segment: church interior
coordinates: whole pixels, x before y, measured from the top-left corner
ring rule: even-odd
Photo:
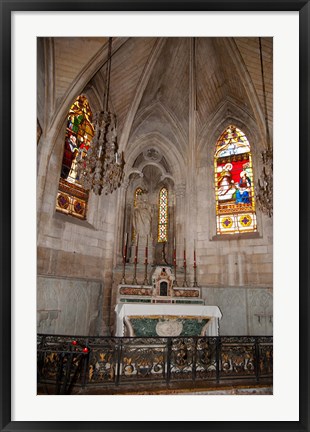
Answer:
[[[261,391],[272,391],[273,277],[273,161],[272,157],[273,117],[273,40],[267,37],[52,37],[38,37],[37,42],[37,324],[40,370],[52,375],[45,362],[59,359],[59,343],[69,356],[63,366],[70,364],[69,381],[59,379],[58,392],[65,392],[81,366],[88,381],[97,379],[96,383],[124,382],[127,390],[132,389],[140,375],[142,383],[163,377],[166,385],[190,374],[194,381],[218,383],[223,377],[253,379],[256,383],[268,381]],[[139,356],[153,343],[150,368],[143,359],[138,363],[130,353],[138,349],[133,341],[139,340]],[[118,367],[111,367],[113,357],[118,357]],[[105,392],[117,391],[107,386]]]

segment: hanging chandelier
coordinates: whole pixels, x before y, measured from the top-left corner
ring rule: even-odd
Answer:
[[[116,115],[108,110],[111,68],[112,39],[110,36],[109,41],[108,57],[106,64],[106,83],[104,97],[103,111],[96,112],[93,117],[94,130],[95,132],[92,141],[85,157],[78,161],[79,171],[79,180],[82,186],[87,190],[91,190],[97,195],[101,195],[103,191],[106,194],[111,193],[121,185],[124,175],[124,160],[123,153],[118,153],[117,134],[117,128]]]
[[[273,210],[273,150],[270,141],[270,137],[266,96],[264,73],[263,65],[262,48],[261,39],[259,36],[259,46],[261,69],[264,101],[265,117],[266,131],[267,149],[261,153],[261,158],[263,167],[261,175],[257,182],[257,187],[256,185],[255,192],[256,202],[258,207],[262,212],[272,218]]]
[[[269,148],[262,152],[261,155],[263,167],[261,175],[257,182],[256,193],[256,202],[259,208],[262,212],[272,218],[273,210],[273,152],[271,148]]]

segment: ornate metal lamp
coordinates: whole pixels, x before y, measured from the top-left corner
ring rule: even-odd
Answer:
[[[257,182],[256,193],[256,201],[258,206],[262,212],[272,218],[273,210],[273,150],[269,148],[262,152],[261,155],[263,166],[261,177]]]
[[[261,155],[263,167],[261,175],[257,182],[255,190],[256,201],[257,205],[262,212],[272,218],[273,210],[273,150],[270,143],[270,137],[267,106],[266,97],[265,84],[263,64],[262,49],[261,38],[259,38],[259,44],[260,58],[262,79],[264,102],[266,127],[267,149],[262,152]]]
[[[123,170],[124,166],[124,159],[123,154],[118,153],[116,119],[116,115],[109,111],[108,105],[109,101],[110,78],[111,72],[111,62],[112,40],[110,36],[109,41],[108,57],[106,64],[106,83],[104,97],[103,111],[96,112],[94,115],[94,127],[95,133],[86,156],[78,162],[79,170],[79,181],[86,190],[91,190],[97,195],[101,195],[102,191],[106,194],[111,193],[121,185],[124,174]]]

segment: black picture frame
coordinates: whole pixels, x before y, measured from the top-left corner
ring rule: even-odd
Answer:
[[[308,287],[309,283],[309,230],[308,226],[309,188],[309,116],[309,54],[310,48],[309,41],[310,11],[309,0],[235,0],[168,1],[146,2],[142,0],[115,1],[47,1],[43,0],[25,1],[12,1],[0,0],[1,24],[1,110],[0,125],[1,137],[0,154],[1,168],[0,197],[1,232],[0,269],[1,280],[0,303],[1,311],[0,338],[0,396],[1,404],[0,421],[1,431],[63,431],[67,430],[108,431],[117,430],[121,431],[156,430],[164,432],[173,429],[180,431],[187,430],[229,431],[234,430],[266,431],[275,430],[310,431],[309,414],[309,299]],[[11,288],[11,204],[11,189],[10,185],[11,171],[11,135],[11,12],[16,11],[71,11],[73,3],[76,11],[189,11],[298,11],[300,28],[299,53],[300,102],[299,120],[300,175],[299,179],[300,191],[299,225],[300,223],[299,244],[300,303],[299,364],[300,375],[299,384],[299,421],[253,422],[153,422],[126,422],[122,421],[108,422],[76,422],[72,421],[36,422],[11,421]],[[290,380],[290,371],[286,376],[282,379]],[[292,365],[294,361],[294,353],[288,353],[292,358]]]

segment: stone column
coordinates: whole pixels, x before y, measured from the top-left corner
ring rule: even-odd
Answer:
[[[176,252],[177,268],[183,268],[183,259],[184,239],[186,236],[186,226],[185,228],[186,223],[185,202],[185,194],[186,188],[185,184],[180,184],[175,187],[175,194],[176,198],[175,213],[176,217],[175,218],[176,229],[175,230],[176,248]]]
[[[114,267],[121,263],[122,261],[123,248],[125,235],[126,223],[126,198],[129,181],[128,179],[125,179],[122,184],[119,190],[118,201],[116,208],[117,208],[116,216],[116,220],[114,232],[114,236],[115,240],[114,245]],[[128,238],[129,240],[132,234],[128,233]]]
[[[189,51],[189,120],[189,135],[188,158],[187,194],[186,207],[186,247],[187,269],[187,282],[191,284],[190,279],[193,279],[193,262],[194,240],[197,235],[197,187],[196,164],[196,153],[197,149],[196,140],[197,112],[197,93],[196,62],[196,38],[190,38],[189,43],[190,44]]]

